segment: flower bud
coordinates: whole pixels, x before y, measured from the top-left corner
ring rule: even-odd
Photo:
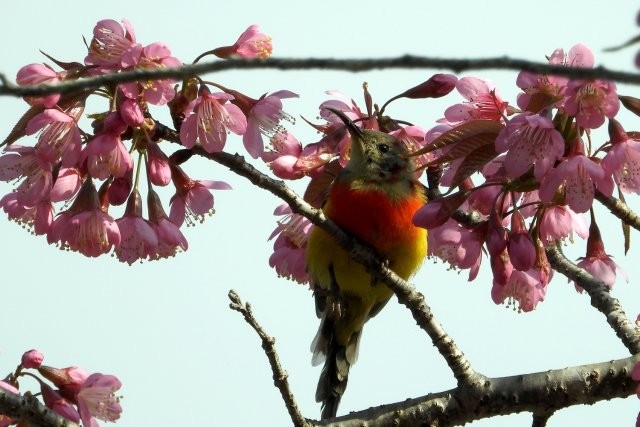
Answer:
[[[24,368],[31,368],[36,369],[40,367],[42,363],[44,358],[43,354],[36,350],[33,349],[26,352],[22,355],[21,363]]]

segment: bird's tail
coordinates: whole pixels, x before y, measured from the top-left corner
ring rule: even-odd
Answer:
[[[335,417],[342,396],[346,389],[350,367],[354,364],[357,358],[361,329],[352,334],[347,345],[340,345],[335,338],[335,331],[333,322],[325,317],[322,321],[317,335],[312,344],[312,351],[315,353],[311,363],[318,366],[324,358],[324,365],[319,380],[315,396],[316,401],[322,403],[321,419]]]

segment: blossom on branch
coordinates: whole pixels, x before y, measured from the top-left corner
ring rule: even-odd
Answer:
[[[219,47],[213,50],[212,53],[219,57],[224,59],[235,58],[268,58],[272,53],[272,49],[271,37],[261,33],[258,25],[252,25],[244,31],[233,45],[229,46]]]

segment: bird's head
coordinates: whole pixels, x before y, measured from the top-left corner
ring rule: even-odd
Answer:
[[[399,139],[386,133],[374,130],[362,129],[357,126],[342,112],[332,108],[327,108],[338,116],[344,123],[351,137],[350,158],[344,172],[350,180],[363,183],[368,186],[387,186],[400,182],[415,181],[415,168],[412,158],[408,156],[407,148]]]

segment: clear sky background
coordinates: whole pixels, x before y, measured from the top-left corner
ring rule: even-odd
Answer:
[[[275,225],[272,213],[280,201],[210,161],[190,161],[185,168],[194,178],[226,180],[235,191],[215,193],[217,214],[196,227],[183,230],[190,243],[189,251],[172,259],[129,266],[108,255],[95,260],[60,250],[6,220],[0,220],[1,301],[4,324],[0,331],[0,378],[14,369],[22,352],[34,347],[45,353],[45,363],[57,367],[79,365],[90,371],[116,374],[122,381],[123,414],[118,426],[169,425],[290,425],[290,420],[271,379],[271,372],[256,335],[238,314],[228,309],[227,291],[232,288],[253,305],[256,317],[277,341],[277,348],[303,414],[313,419],[320,415],[313,397],[320,369],[311,367],[309,345],[318,327],[310,290],[278,277],[267,265],[272,245],[267,239]],[[21,65],[44,60],[38,48],[64,61],[81,61],[85,54],[82,36],[90,39],[93,26],[100,18],[130,19],[140,43],[165,42],[179,59],[190,63],[200,52],[232,42],[249,24],[258,23],[273,39],[275,57],[383,57],[410,54],[462,58],[506,55],[541,61],[557,47],[568,49],[579,41],[593,48],[597,64],[633,71],[634,48],[608,55],[601,50],[636,35],[635,18],[638,7],[630,2],[585,0],[520,2],[504,1],[423,2],[419,1],[370,2],[156,1],[152,3],[114,0],[107,2],[12,2],[3,7],[3,23],[0,29],[0,71],[12,79]],[[532,313],[520,314],[490,301],[491,275],[486,258],[477,281],[467,283],[467,272],[448,271],[446,265],[429,259],[414,280],[440,321],[479,372],[491,377],[553,369],[626,357],[628,353],[600,314],[560,274],[550,283],[546,300]],[[365,329],[359,362],[353,369],[339,414],[453,388],[456,383],[445,363],[404,307],[392,302]],[[287,112],[314,119],[328,89],[341,90],[362,104],[361,85],[365,80],[378,104],[427,78],[434,70],[400,71],[381,70],[357,74],[311,71],[233,71],[206,77],[254,97],[284,88],[299,93],[301,98],[284,101]],[[618,281],[612,294],[621,301],[631,319],[640,313],[637,256],[638,233],[633,232],[631,253],[624,257],[619,222],[600,220],[607,249],[630,275],[630,284]],[[633,425],[640,403],[637,397],[561,411],[550,419],[549,426],[588,425]],[[399,100],[390,106],[389,115],[431,127],[447,105],[462,99],[455,93],[440,101]],[[482,71],[465,74],[492,79],[505,99],[515,105],[516,85],[514,72]],[[0,128],[6,134],[26,108],[22,101],[3,97],[0,101]],[[473,426],[529,426],[532,420],[527,413],[476,422]],[[318,137],[301,119],[290,130],[306,144]],[[637,120],[627,114],[619,116],[627,130],[638,130]],[[566,251],[574,258],[584,255],[584,241]],[[241,139],[232,135],[226,150],[241,150]],[[620,87],[619,93],[638,96],[638,87]],[[600,131],[594,143],[598,146],[607,137]],[[36,388],[26,380],[22,389]],[[293,186],[303,192],[304,181]],[[630,197],[632,206],[638,207],[637,198]],[[12,187],[2,184],[3,193]]]

